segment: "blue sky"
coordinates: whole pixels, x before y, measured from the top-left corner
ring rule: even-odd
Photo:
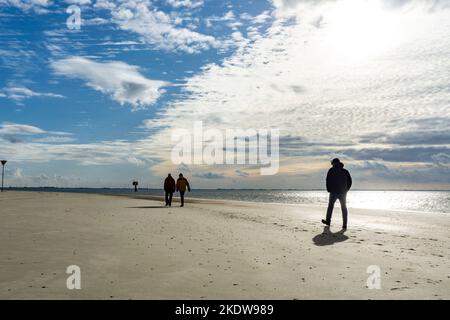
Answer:
[[[0,157],[7,159],[7,186],[61,186],[124,187],[136,178],[145,186],[158,187],[166,173],[183,171],[197,187],[208,188],[224,187],[321,188],[330,159],[339,155],[354,174],[356,188],[446,189],[450,186],[450,60],[450,9],[447,1],[415,0],[348,0],[326,1],[286,0],[221,1],[211,0],[73,0],[61,1],[39,0],[0,0]],[[253,166],[173,165],[170,156],[172,131],[181,127],[189,128],[199,119],[208,127],[224,130],[231,128],[254,129],[275,128],[280,130],[280,172],[272,177],[263,177]],[[65,11],[71,4],[80,8],[81,20],[80,30],[69,29],[66,23],[71,14]]]

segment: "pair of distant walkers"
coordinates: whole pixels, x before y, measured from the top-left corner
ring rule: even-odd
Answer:
[[[331,161],[332,166],[329,170],[327,174],[326,181],[326,187],[329,194],[329,200],[328,207],[326,215],[326,219],[322,219],[322,223],[328,226],[331,224],[331,219],[334,205],[338,198],[340,203],[342,212],[343,224],[342,228],[347,230],[348,208],[347,210],[346,199],[347,193],[350,189],[352,185],[352,179],[350,174],[348,170],[344,169],[344,165],[337,157]]]
[[[344,165],[337,157],[331,161],[332,166],[327,173],[326,182],[326,187],[329,194],[329,201],[326,215],[326,219],[322,219],[322,223],[328,226],[331,224],[331,220],[332,214],[336,200],[339,200],[341,206],[343,222],[342,229],[347,229],[348,211],[346,203],[346,196],[352,185],[352,179],[348,170],[344,169]],[[173,194],[175,191],[180,192],[181,206],[182,208],[184,205],[184,196],[186,189],[190,192],[190,186],[188,180],[180,173],[176,184],[170,172],[164,182],[165,198],[166,206],[171,206]]]
[[[184,205],[184,195],[186,190],[190,191],[190,186],[188,180],[184,177],[182,173],[180,173],[176,183],[175,182],[174,178],[172,177],[170,173],[169,173],[164,182],[165,200],[165,205],[170,207],[172,203],[172,199],[173,195],[174,192],[178,192],[180,193],[181,205],[179,206],[183,207]]]

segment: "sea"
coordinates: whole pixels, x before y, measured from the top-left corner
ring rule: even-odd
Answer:
[[[349,208],[377,209],[424,212],[435,213],[445,213],[450,214],[450,191],[393,191],[353,190],[348,193],[347,201]],[[328,192],[320,190],[301,190],[247,189],[193,189],[190,193],[186,194],[187,198],[213,199],[258,202],[315,205],[320,205],[325,206],[328,201]],[[157,189],[139,189],[136,194],[133,189],[113,188],[11,188],[11,190],[32,191],[63,192],[93,193],[104,194],[135,194],[140,195],[163,196],[164,194],[163,190]],[[336,206],[339,206],[337,201]]]

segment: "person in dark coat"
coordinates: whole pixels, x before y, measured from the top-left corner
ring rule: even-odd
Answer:
[[[329,170],[327,174],[326,181],[326,188],[329,193],[329,202],[326,217],[326,219],[321,222],[329,226],[331,223],[331,219],[334,206],[337,199],[339,199],[341,206],[343,221],[343,229],[347,229],[348,210],[346,204],[346,199],[347,193],[350,189],[352,185],[352,179],[350,174],[348,170],[344,169],[344,165],[337,157],[331,161],[332,166]]]
[[[175,191],[175,181],[171,175],[170,172],[164,182],[165,200],[166,206],[171,206],[173,194]]]

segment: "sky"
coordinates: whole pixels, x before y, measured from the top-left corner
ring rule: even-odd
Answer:
[[[134,179],[144,187],[159,188],[168,172],[187,175],[193,188],[281,188],[322,189],[331,158],[339,157],[352,174],[356,189],[450,189],[450,0],[261,0],[239,1],[195,0],[0,0],[0,158],[8,160],[5,170],[5,186],[108,187],[129,187]],[[204,127],[224,132],[229,129],[279,130],[279,169],[277,175],[261,176],[260,166],[248,164],[208,164],[174,163],[171,153],[176,143],[171,137],[178,128],[193,131],[193,124],[201,121]]]

